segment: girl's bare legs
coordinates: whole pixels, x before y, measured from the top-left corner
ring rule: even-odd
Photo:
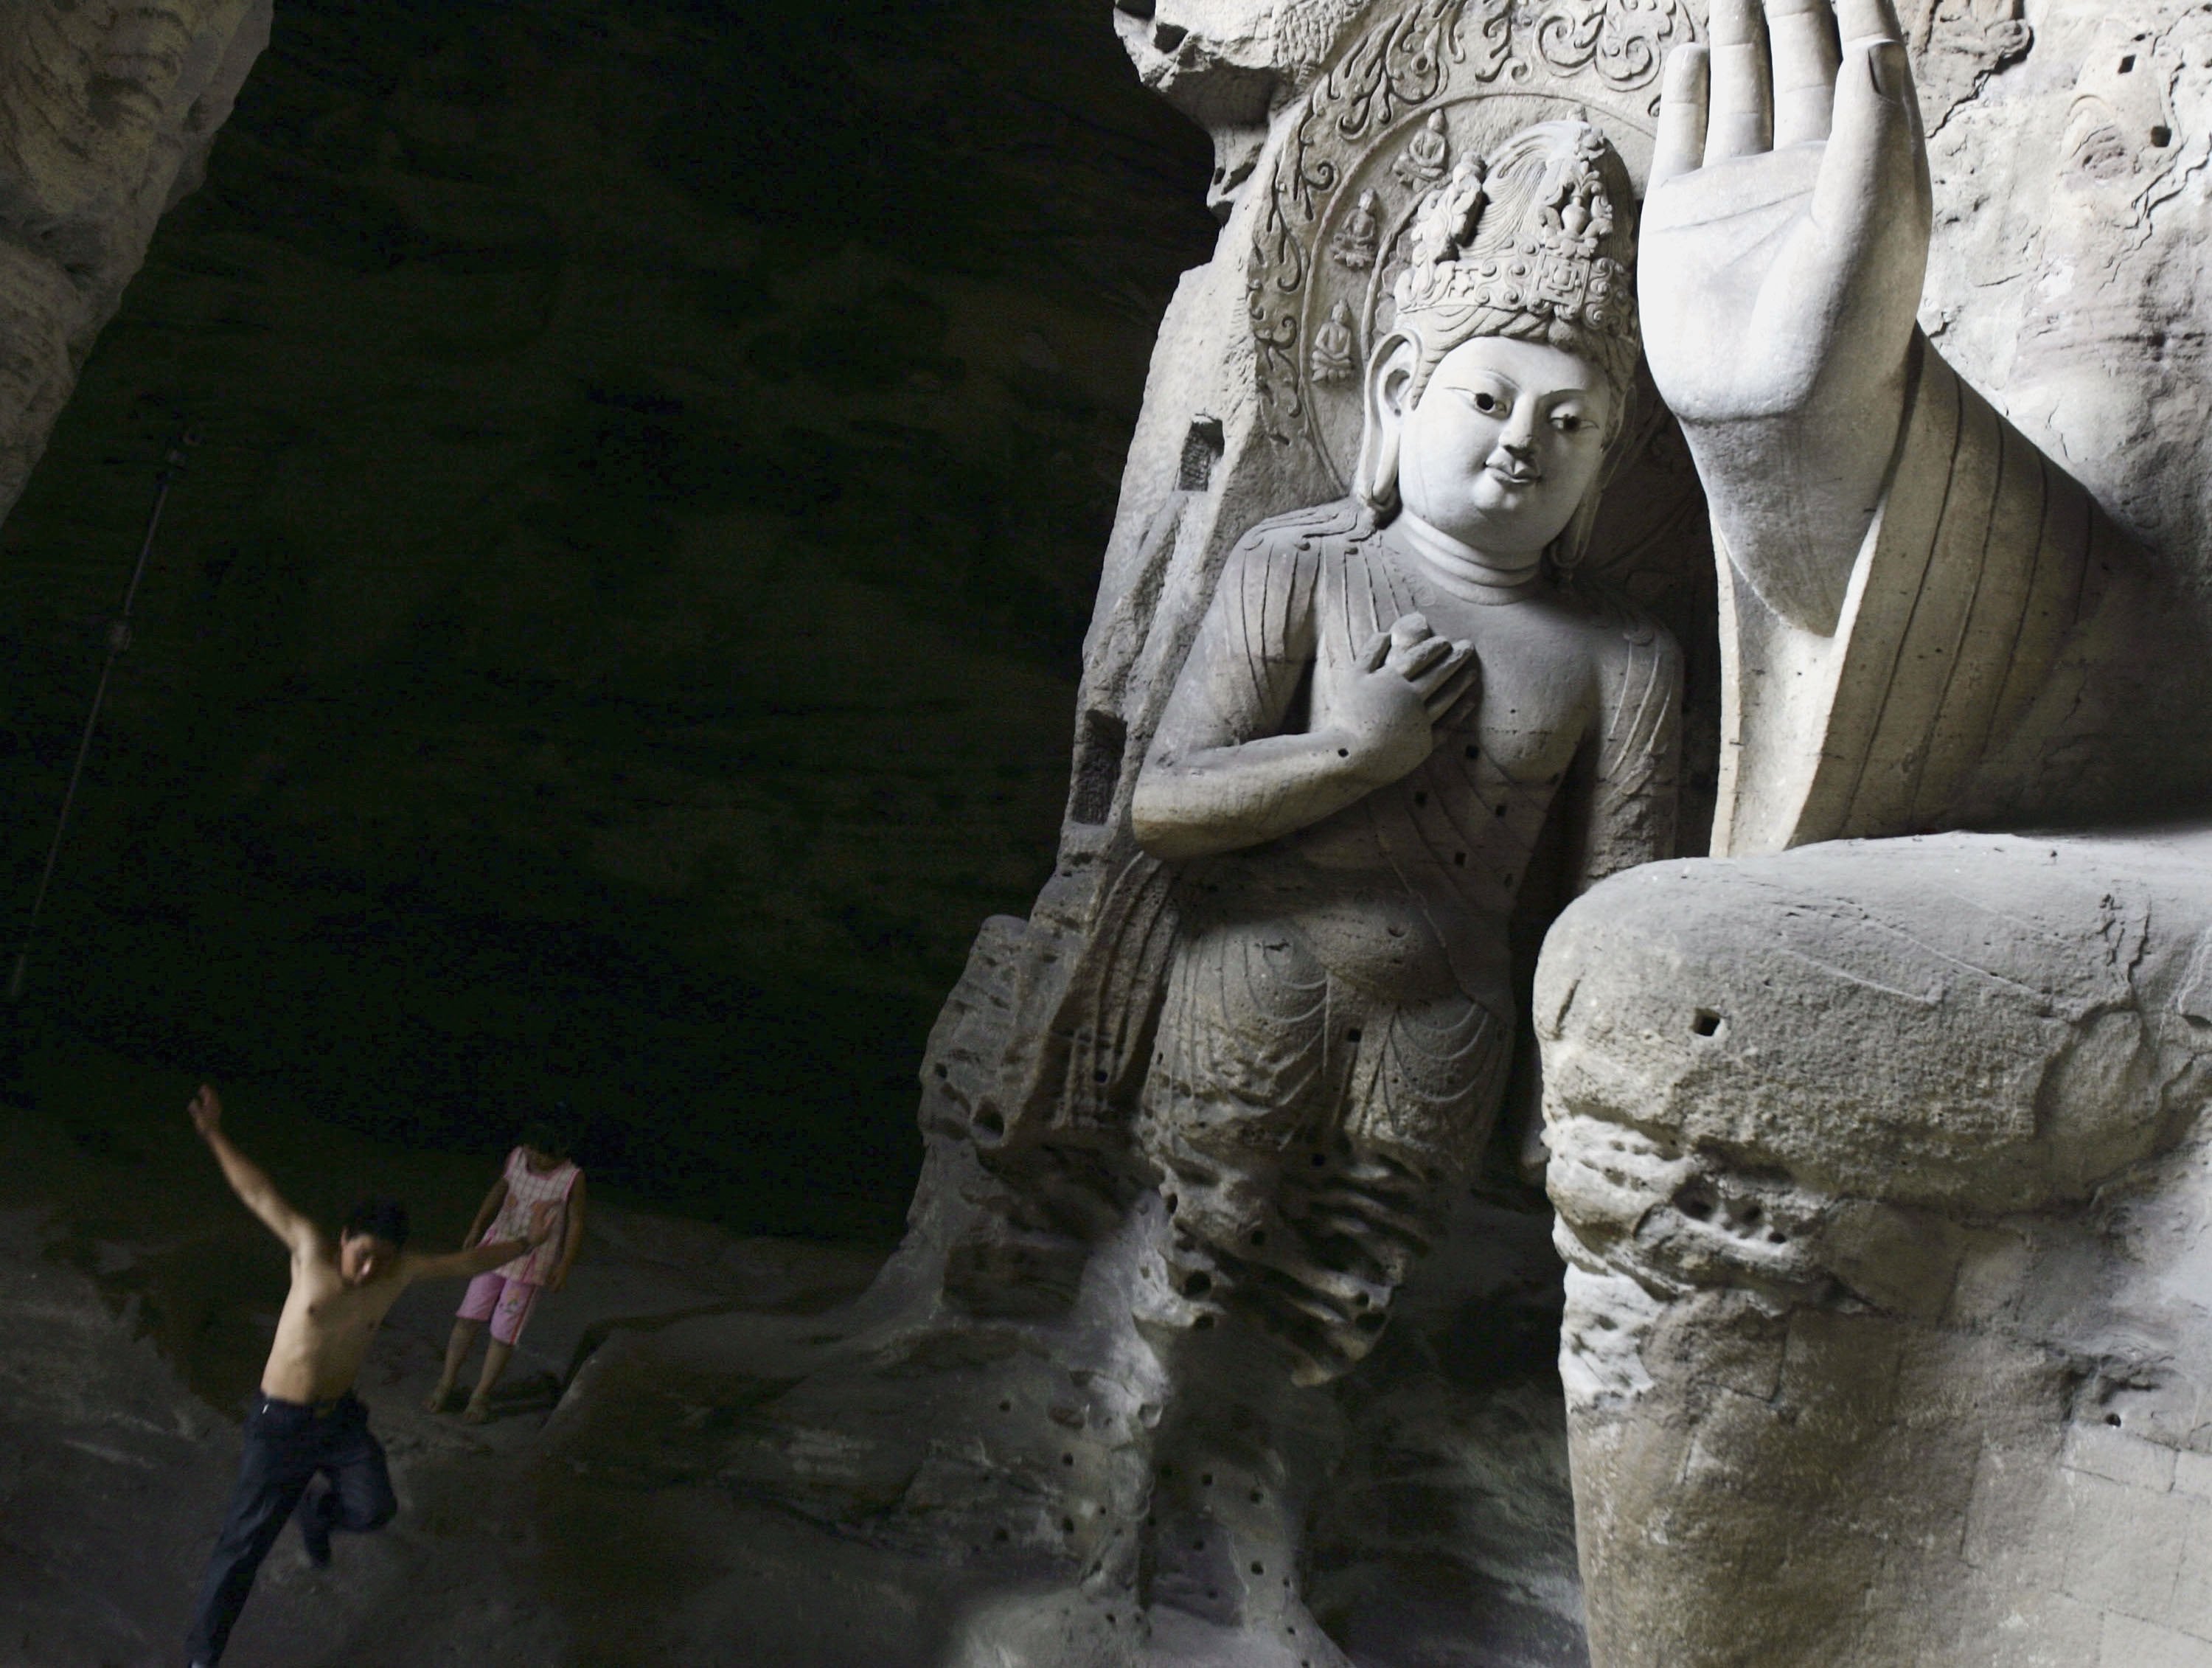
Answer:
[[[489,1418],[489,1397],[511,1358],[514,1346],[494,1339],[488,1345],[480,1378],[464,1413],[465,1422],[480,1425]]]
[[[434,1414],[442,1412],[451,1395],[463,1362],[485,1323],[466,1319],[458,1319],[451,1334],[441,1372],[435,1388],[426,1403],[426,1410]],[[504,1361],[504,1347],[494,1344],[493,1350],[501,1352],[502,1366]]]

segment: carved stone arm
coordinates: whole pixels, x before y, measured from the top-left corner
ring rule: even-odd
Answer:
[[[2203,774],[2202,727],[2181,717],[2203,692],[2203,654],[2143,554],[2118,534],[2080,486],[1961,380],[1928,343],[1917,340],[1905,433],[1875,514],[1855,556],[1834,629],[1820,633],[1791,623],[1770,606],[1723,539],[1723,750],[1714,854],[1745,855],[1829,839],[2110,813],[2123,805],[2146,813]]]
[[[1312,620],[1317,569],[1310,549],[1278,549],[1264,536],[1249,539],[1231,554],[1133,792],[1134,835],[1150,855],[1172,861],[1258,846],[1319,822],[1417,767],[1434,747],[1432,720],[1460,694],[1472,672],[1471,648],[1435,636],[1419,615],[1409,616],[1364,644],[1347,665],[1342,653],[1319,650]],[[1283,734],[1302,688],[1309,708],[1306,724]]]

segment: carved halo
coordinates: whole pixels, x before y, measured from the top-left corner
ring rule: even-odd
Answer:
[[[1260,372],[1262,429],[1277,445],[1306,449],[1339,488],[1348,490],[1361,439],[1362,377],[1340,374],[1341,353],[1313,351],[1326,327],[1334,350],[1348,320],[1358,366],[1391,326],[1395,282],[1406,267],[1413,223],[1437,172],[1439,140],[1446,170],[1463,157],[1489,155],[1514,134],[1542,122],[1577,119],[1601,129],[1620,155],[1640,195],[1652,153],[1659,70],[1668,49],[1703,37],[1703,5],[1692,0],[1408,0],[1376,15],[1309,89],[1299,129],[1277,155],[1247,280]],[[1695,502],[1694,480],[1672,450],[1655,399],[1639,402],[1656,464],[1670,484],[1613,538],[1597,565],[1610,569],[1680,519]],[[1365,241],[1352,222],[1362,205],[1380,224],[1371,265],[1338,259],[1333,252]]]

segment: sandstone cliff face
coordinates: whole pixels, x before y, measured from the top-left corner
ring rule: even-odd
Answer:
[[[208,150],[270,34],[272,0],[21,1],[0,15],[0,515],[14,506],[96,338],[140,267],[161,215],[202,181]]]

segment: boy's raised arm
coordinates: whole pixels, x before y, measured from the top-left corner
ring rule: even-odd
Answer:
[[[453,1277],[472,1277],[495,1269],[535,1249],[550,1236],[554,1205],[543,1202],[533,1208],[532,1233],[526,1239],[503,1240],[455,1252],[424,1257],[407,1256],[403,1264],[408,1280]]]
[[[267,1174],[239,1151],[221,1128],[222,1103],[213,1086],[204,1083],[187,1108],[195,1127],[216,1158],[229,1185],[246,1205],[295,1255],[306,1255],[317,1236],[313,1222],[285,1202]]]

